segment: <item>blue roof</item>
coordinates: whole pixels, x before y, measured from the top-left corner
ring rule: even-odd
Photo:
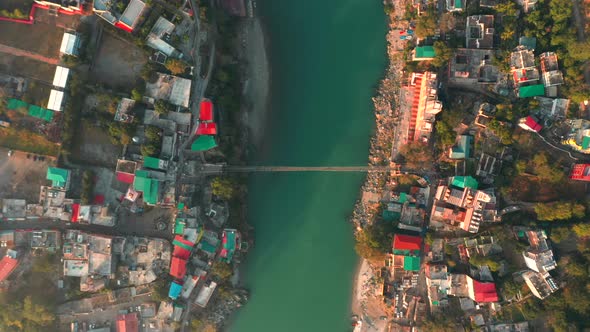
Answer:
[[[175,282],[172,282],[170,286],[169,292],[168,296],[172,299],[177,299],[181,292],[183,286]]]

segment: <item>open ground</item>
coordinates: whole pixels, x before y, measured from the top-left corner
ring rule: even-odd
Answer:
[[[121,152],[121,147],[112,144],[109,136],[104,131],[97,127],[89,125],[81,124],[79,138],[76,142],[72,157],[72,161],[99,166],[113,168],[116,166],[117,158]]]
[[[0,198],[12,198],[25,199],[29,202],[35,202],[39,199],[40,185],[47,185],[46,174],[47,167],[54,163],[54,159],[46,157],[44,161],[34,160],[32,155],[29,160],[26,153],[15,151],[11,157],[8,156],[8,149],[0,148]]]
[[[146,55],[137,47],[131,43],[118,38],[112,35],[106,30],[105,30],[96,56],[91,78],[112,88],[122,88],[129,91],[135,84],[140,71],[147,61]]]

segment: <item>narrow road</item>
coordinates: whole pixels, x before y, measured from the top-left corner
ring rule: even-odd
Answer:
[[[60,62],[58,58],[51,58],[35,53],[5,45],[0,44],[0,53],[4,53],[12,55],[22,57],[26,57],[38,61],[44,62],[49,64],[56,65]]]

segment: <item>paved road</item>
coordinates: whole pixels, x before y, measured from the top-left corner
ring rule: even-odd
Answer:
[[[61,221],[55,221],[44,219],[37,219],[21,221],[4,221],[0,222],[0,230],[13,230],[50,229],[59,230],[63,232],[69,229],[74,229],[92,233],[96,233],[115,236],[134,236],[160,238],[172,240],[171,228],[172,210],[168,209],[155,208],[141,215],[130,214],[128,216],[124,213],[120,216],[118,224],[112,227],[88,224],[68,223]],[[168,223],[167,229],[159,230],[155,229],[155,222],[159,219]]]
[[[20,49],[5,45],[0,44],[0,53],[5,53],[10,54],[15,56],[24,57],[54,65],[56,65],[59,63],[59,59],[55,58],[51,58],[32,52]]]

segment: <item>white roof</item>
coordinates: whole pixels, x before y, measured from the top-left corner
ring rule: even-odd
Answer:
[[[64,54],[73,55],[77,55],[78,53],[78,36],[72,33],[66,32],[64,32],[64,34],[60,48],[60,52]]]
[[[53,81],[53,85],[56,87],[65,88],[67,81],[69,73],[69,69],[64,67],[58,66],[57,65]]]
[[[64,94],[62,91],[60,91],[52,89],[50,93],[49,99],[47,107],[48,109],[56,111],[62,111],[61,107],[62,105]]]
[[[119,20],[126,25],[133,28],[135,25],[146,5],[145,3],[139,0],[131,0],[122,15]]]
[[[188,107],[189,105],[191,82],[189,79],[175,77],[175,80],[173,84],[171,93],[169,99],[171,104],[179,106]]]

